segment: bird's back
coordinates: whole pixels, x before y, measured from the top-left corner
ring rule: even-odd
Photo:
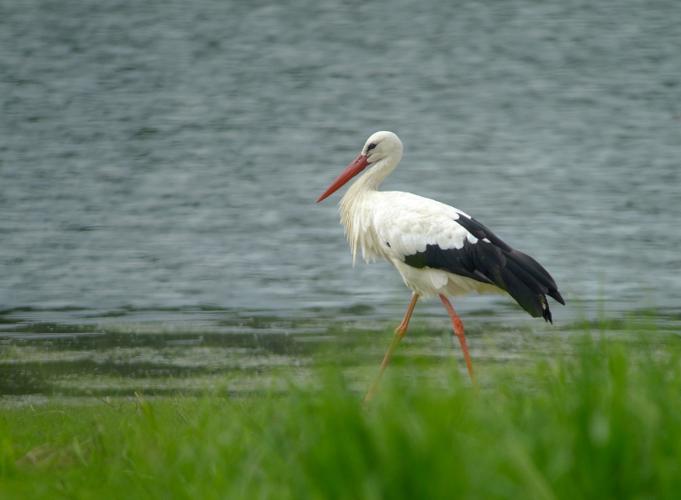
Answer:
[[[388,248],[389,257],[404,260],[405,256],[424,250],[428,244],[435,244],[449,248],[461,248],[465,240],[473,237],[465,228],[455,222],[462,217],[469,217],[465,213],[455,208],[437,201],[410,193],[395,191],[375,192],[372,196],[372,227],[381,243],[383,248]]]

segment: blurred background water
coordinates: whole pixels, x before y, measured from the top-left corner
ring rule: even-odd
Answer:
[[[410,294],[387,263],[353,268],[336,211],[338,195],[318,207],[313,200],[355,155],[369,134],[382,128],[398,132],[405,144],[405,158],[385,186],[436,198],[471,213],[509,243],[539,259],[555,277],[571,307],[554,306],[557,322],[602,311],[611,315],[652,306],[678,313],[681,296],[681,223],[681,5],[676,0],[456,2],[255,1],[10,0],[0,1],[0,307],[11,330],[17,321],[74,323],[143,321],[211,323],[233,317],[398,319]],[[505,299],[479,297],[456,301],[464,314],[493,310],[501,321],[532,321]],[[420,306],[420,314],[442,316],[437,303]]]

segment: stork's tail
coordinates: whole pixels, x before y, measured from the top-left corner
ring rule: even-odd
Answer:
[[[516,250],[511,250],[507,252],[503,252],[506,259],[505,265],[500,269],[500,284],[532,317],[542,317],[548,322],[552,323],[552,314],[546,296],[548,295],[564,306],[565,302],[557,288],[555,282],[548,272],[533,258]]]

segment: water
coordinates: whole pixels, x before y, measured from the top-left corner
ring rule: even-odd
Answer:
[[[365,323],[396,320],[409,297],[396,273],[386,264],[352,267],[334,205],[339,195],[318,206],[313,202],[376,129],[396,130],[406,144],[405,159],[384,187],[411,191],[445,201],[474,215],[509,243],[533,255],[551,271],[571,306],[553,308],[558,323],[603,312],[611,316],[652,306],[677,314],[681,298],[680,255],[681,185],[681,7],[675,0],[650,2],[433,2],[296,2],[292,5],[217,0],[146,2],[0,1],[0,308],[9,333],[19,324],[47,323],[114,326],[154,324],[160,329],[218,327],[220,321],[237,321],[239,317],[358,319]],[[502,324],[533,321],[503,297],[457,300],[464,315],[491,311]],[[437,303],[419,306],[420,317],[443,317]]]

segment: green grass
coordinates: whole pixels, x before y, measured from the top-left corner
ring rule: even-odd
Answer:
[[[218,390],[203,397],[115,399],[4,408],[0,414],[0,499],[25,498],[270,498],[274,499],[441,498],[568,498],[678,498],[681,487],[681,359],[673,341],[661,347],[645,341],[621,343],[585,336],[574,338],[563,355],[535,355],[521,363],[487,363],[477,390],[455,368],[442,368],[435,376],[420,376],[423,360],[398,356],[388,372],[380,393],[370,406],[362,406],[356,380],[344,366],[314,369],[315,384],[296,384],[287,391],[241,398],[227,398]]]

